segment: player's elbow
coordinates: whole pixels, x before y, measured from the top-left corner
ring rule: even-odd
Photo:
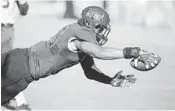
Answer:
[[[85,76],[88,78],[86,79],[93,80],[95,79],[91,76]]]
[[[91,74],[93,73],[85,72],[84,72],[86,77],[91,80],[95,79],[93,78],[95,77]]]

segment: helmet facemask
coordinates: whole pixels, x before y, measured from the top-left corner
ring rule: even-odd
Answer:
[[[107,37],[109,33],[111,30],[111,28],[110,27],[106,27],[100,24],[95,27],[96,34],[96,38],[98,45],[102,46],[103,45],[108,41],[108,38]]]

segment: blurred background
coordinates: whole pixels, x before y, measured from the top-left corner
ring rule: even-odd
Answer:
[[[26,99],[33,109],[40,110],[46,109],[47,110],[57,110],[64,109],[71,110],[69,109],[77,110],[79,109],[84,110],[88,109],[93,110],[119,110],[123,109],[127,110],[144,109],[148,110],[151,109],[175,109],[175,57],[174,59],[175,51],[175,1],[167,1],[163,0],[157,1],[146,0],[132,1],[134,0],[126,1],[106,1],[100,0],[92,1],[88,0],[86,1],[76,0],[74,1],[46,0],[44,1],[28,1],[30,8],[27,16],[18,18],[17,22],[15,25],[15,38],[14,47],[17,48],[29,47],[34,44],[42,40],[47,40],[56,33],[64,26],[70,23],[75,23],[81,16],[81,10],[87,6],[96,5],[105,8],[110,15],[112,30],[109,36],[109,41],[105,46],[121,48],[128,46],[138,46],[156,53],[162,57],[162,60],[159,66],[153,70],[148,72],[140,72],[130,67],[128,60],[121,60],[107,61],[95,60],[98,67],[106,74],[112,77],[117,72],[120,70],[124,70],[124,74],[133,73],[135,74],[138,80],[132,89],[114,88],[110,86],[86,79],[80,66],[78,65],[60,72],[57,76],[51,76],[47,78],[31,84],[28,89],[25,90]]]
[[[85,0],[70,1],[56,0],[32,0],[27,2],[31,3],[30,4],[30,8],[29,13],[32,14],[54,16],[58,18],[70,18],[74,19],[82,17],[81,16],[81,11],[87,6],[94,5],[102,7],[108,11],[112,19],[115,23],[136,24],[140,25],[159,26],[165,27],[166,26],[173,26],[175,23],[174,24],[175,18],[175,11],[174,13],[175,7],[175,1],[171,0],[167,1],[162,0],[156,1],[147,0],[143,0],[133,1],[135,0],[127,1],[123,0],[119,1],[101,0],[95,0],[91,1]]]

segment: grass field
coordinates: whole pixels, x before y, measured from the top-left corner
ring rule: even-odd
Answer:
[[[158,28],[150,27],[142,28],[138,26],[124,25],[117,24],[115,23],[111,23],[112,27],[112,31],[109,37],[109,42],[104,46],[109,46],[113,47],[122,48],[126,46],[139,46],[145,49],[155,52],[161,56],[162,60],[159,66],[153,70],[148,72],[140,72],[130,67],[129,60],[117,60],[109,61],[95,60],[98,67],[107,75],[112,76],[120,70],[124,70],[124,74],[132,73],[136,76],[138,80],[135,85],[131,88],[126,89],[122,88],[114,88],[108,85],[103,84],[87,79],[84,75],[80,65],[77,65],[73,67],[60,72],[59,74],[40,80],[31,84],[24,92],[26,99],[33,109],[40,110],[61,110],[65,109],[70,110],[111,110],[119,110],[123,109],[127,110],[146,109],[146,110],[153,109],[159,110],[166,109],[175,109],[175,57],[174,59],[175,51],[175,28]],[[70,23],[77,22],[74,20],[64,19],[60,19],[59,17],[51,15],[36,15],[34,14],[20,19],[16,25],[15,40],[15,47],[21,48],[25,47],[29,47],[39,41],[49,39],[53,35],[62,27]]]

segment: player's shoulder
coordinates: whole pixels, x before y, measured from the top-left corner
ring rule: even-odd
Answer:
[[[80,32],[93,34],[93,33],[89,28],[78,25],[80,24],[74,23],[73,24],[69,24],[68,26],[69,28],[74,30],[75,32],[79,33]]]
[[[74,23],[70,24],[64,27],[68,27],[70,29],[68,30],[72,30],[75,31],[79,29],[79,25],[77,23]]]
[[[69,27],[72,28],[75,34],[75,37],[81,40],[91,42],[96,43],[95,35],[96,34],[92,32],[89,28],[78,25],[80,24],[75,23],[74,24],[70,24]]]
[[[80,26],[76,23],[73,23],[68,25],[70,28],[74,28],[74,29],[79,27]]]

